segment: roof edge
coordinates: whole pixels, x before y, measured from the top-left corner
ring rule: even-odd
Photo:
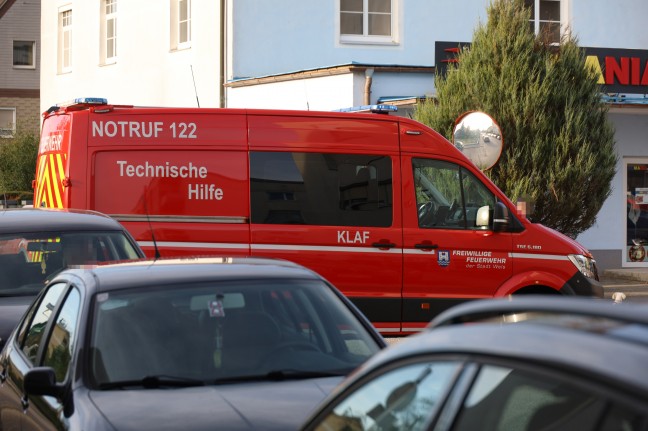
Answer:
[[[242,78],[224,84],[225,87],[233,88],[280,82],[339,75],[357,72],[363,72],[369,69],[374,69],[375,72],[394,73],[434,73],[437,69],[433,66],[413,66],[391,65],[377,65],[354,63],[348,64],[319,68],[287,73],[251,78]]]

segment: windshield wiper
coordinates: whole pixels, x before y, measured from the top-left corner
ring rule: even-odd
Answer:
[[[108,389],[132,387],[142,387],[145,389],[154,389],[162,387],[190,387],[203,386],[206,384],[201,380],[200,380],[176,376],[164,375],[153,375],[151,376],[147,376],[141,379],[122,381],[108,382],[99,384],[99,389]]]
[[[267,373],[255,375],[246,375],[227,377],[217,379],[212,383],[217,384],[225,384],[238,382],[257,381],[271,381],[294,380],[318,378],[344,376],[348,374],[347,370],[317,371],[312,371],[292,369],[283,369],[281,370],[273,370]]]

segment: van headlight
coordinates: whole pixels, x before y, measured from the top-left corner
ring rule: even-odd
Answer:
[[[570,260],[583,275],[587,277],[598,281],[598,275],[595,260],[587,257],[583,255],[568,255]]]

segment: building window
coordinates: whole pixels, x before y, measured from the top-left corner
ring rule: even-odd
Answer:
[[[102,32],[102,64],[111,64],[116,61],[117,53],[117,0],[103,0],[102,9],[102,20],[101,24]]]
[[[11,138],[15,135],[16,115],[16,108],[4,108],[0,107],[0,138]]]
[[[59,11],[59,38],[58,47],[59,51],[58,55],[59,59],[59,73],[64,73],[72,71],[72,10],[70,9]]]
[[[396,0],[340,0],[339,21],[340,41],[344,43],[396,43],[396,38],[395,24],[396,22]]]
[[[525,5],[531,9],[531,15],[530,24],[531,28],[535,34],[541,35],[544,41],[549,44],[559,44],[561,36],[561,0],[525,0]]]
[[[35,41],[13,41],[13,66],[16,68],[27,68],[31,69],[35,68]]]
[[[172,50],[183,49],[190,47],[191,39],[191,0],[171,0],[171,48]]]

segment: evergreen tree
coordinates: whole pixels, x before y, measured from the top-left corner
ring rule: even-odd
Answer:
[[[33,195],[32,182],[35,176],[37,152],[38,152],[38,135],[33,131],[19,129],[13,138],[0,140],[0,201],[15,199],[32,199]]]
[[[574,36],[563,36],[559,47],[544,43],[542,35],[535,36],[529,26],[530,12],[521,0],[494,0],[488,8],[488,22],[476,28],[471,46],[460,50],[457,65],[449,67],[445,76],[436,76],[437,99],[423,102],[416,111],[415,118],[435,129],[451,140],[455,118],[468,111],[483,111],[492,116],[502,129],[504,148],[499,162],[486,173],[510,199],[525,200],[534,204],[533,220],[573,237],[592,226],[601,207],[611,192],[611,181],[615,174],[617,160],[613,128],[607,117],[607,106],[601,99],[596,76],[585,64],[585,55]]]

